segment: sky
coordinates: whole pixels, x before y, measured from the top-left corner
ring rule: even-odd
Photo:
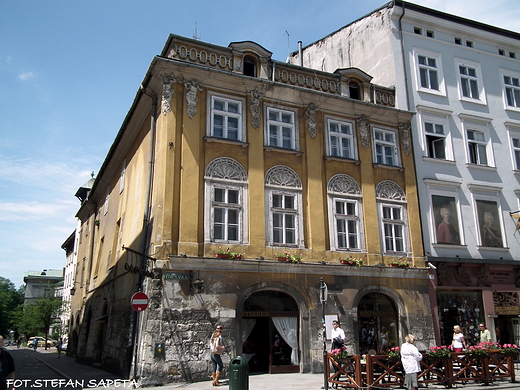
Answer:
[[[61,246],[77,226],[75,216],[81,203],[74,196],[78,188],[88,181],[92,172],[97,173],[132,103],[141,82],[154,56],[160,53],[170,33],[193,38],[220,46],[239,41],[254,41],[273,53],[272,59],[285,61],[289,52],[296,51],[299,40],[307,45],[384,5],[386,0],[239,0],[202,1],[158,0],[0,0],[0,276],[11,280],[17,288],[22,285],[24,272],[48,269],[62,269],[65,265],[65,253]],[[520,33],[520,2],[516,0],[449,0],[417,0],[418,4]]]

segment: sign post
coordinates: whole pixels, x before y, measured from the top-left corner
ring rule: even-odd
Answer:
[[[134,310],[140,312],[144,310],[148,307],[148,297],[145,293],[141,292],[137,292],[132,296],[131,301],[131,305]]]

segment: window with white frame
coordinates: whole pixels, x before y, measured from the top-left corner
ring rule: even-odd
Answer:
[[[431,110],[431,108],[422,106],[417,106],[417,109],[421,123],[423,132],[423,145],[424,155],[429,158],[453,161],[453,153],[449,128],[449,117],[452,112],[450,111],[438,110]]]
[[[374,162],[378,164],[382,164],[394,166],[398,166],[399,164],[397,156],[397,148],[396,133],[393,131],[376,128],[373,129],[374,139]]]
[[[510,137],[512,155],[513,165],[513,169],[517,171],[520,171],[520,129],[516,130],[517,129],[508,128]]]
[[[456,59],[457,64],[457,72],[459,76],[459,88],[461,100],[465,100],[478,103],[486,103],[484,88],[480,64],[470,61]]]
[[[329,150],[328,152],[330,156],[334,156],[352,159],[355,159],[355,147],[353,127],[353,123],[327,118],[328,142]]]
[[[208,165],[205,175],[206,208],[205,217],[205,241],[210,242],[243,243],[247,242],[245,226],[247,213],[246,203],[247,181],[247,174],[243,166],[233,159],[229,158],[217,158]]]
[[[329,198],[329,224],[331,243],[331,250],[362,250],[363,244],[361,222],[361,193],[360,188],[356,181],[348,175],[344,174],[337,174],[330,179],[327,187]]]
[[[504,94],[505,96],[506,108],[520,109],[520,74],[503,74]]]
[[[266,238],[269,246],[274,246],[302,247],[303,243],[302,215],[301,182],[297,174],[291,169],[285,166],[275,166],[268,170],[265,178],[266,198],[268,214]]]
[[[422,49],[414,49],[415,70],[416,76],[415,78],[418,91],[430,93],[444,96],[445,94],[442,65],[442,60],[440,54],[435,52],[429,51]]]
[[[487,146],[486,133],[482,131],[471,129],[466,129],[467,140],[468,154],[469,162],[473,164],[480,165],[488,165],[487,150]]]
[[[431,158],[442,159],[446,159],[446,136],[444,127],[444,123],[436,123],[432,121],[425,121],[424,126],[426,141],[427,151],[427,156]]]
[[[122,164],[121,170],[120,179],[119,193],[122,193],[124,189],[125,184],[126,168],[126,159],[125,159]]]
[[[384,180],[377,185],[376,190],[376,196],[378,200],[378,204],[381,226],[382,245],[385,253],[397,253],[399,254],[407,252],[408,241],[407,236],[408,233],[406,211],[406,200],[404,192],[396,183],[388,180]]]
[[[211,116],[210,121],[210,128],[209,135],[212,137],[222,138],[239,141],[243,140],[242,124],[243,120],[243,106],[242,101],[216,95],[211,95],[210,104],[211,104],[210,109]]]
[[[296,150],[296,131],[295,116],[293,111],[284,110],[271,107],[267,107],[266,136],[266,142],[268,146],[270,146],[288,149]]]

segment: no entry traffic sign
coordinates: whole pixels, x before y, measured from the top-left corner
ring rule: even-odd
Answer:
[[[132,296],[131,301],[131,305],[134,310],[139,312],[144,310],[147,308],[148,304],[148,297],[145,293],[139,292],[137,292]]]

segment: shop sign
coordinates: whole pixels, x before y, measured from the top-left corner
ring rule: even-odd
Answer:
[[[520,307],[518,293],[516,292],[493,292],[493,298],[495,310],[496,315],[520,315]]]
[[[189,275],[188,273],[170,272],[164,272],[163,276],[164,280],[189,280]]]

